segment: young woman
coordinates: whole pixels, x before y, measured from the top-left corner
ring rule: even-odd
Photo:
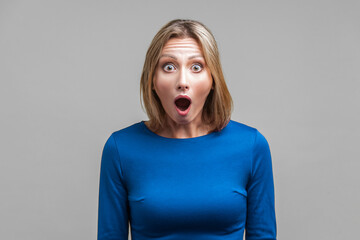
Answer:
[[[123,129],[113,132],[105,144],[101,162],[98,217],[98,240],[128,239],[130,223],[132,240],[162,239],[167,240],[203,240],[243,239],[244,231],[246,240],[256,239],[271,240],[276,239],[276,227],[274,185],[270,150],[267,140],[256,128],[231,120],[232,100],[223,76],[216,41],[208,28],[198,21],[177,19],[170,22],[161,28],[154,38],[147,52],[141,79],[141,96],[150,121],[141,121]]]

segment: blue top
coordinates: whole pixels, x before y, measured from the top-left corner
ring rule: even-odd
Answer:
[[[100,175],[98,215],[98,240],[128,240],[129,222],[131,226],[131,235],[133,240],[241,240],[245,231],[246,240],[276,240],[276,222],[274,200],[274,186],[271,155],[268,142],[258,130],[244,124],[231,120],[223,130],[198,137],[181,139],[162,137],[148,129],[143,121],[112,133],[106,142],[102,154]]]

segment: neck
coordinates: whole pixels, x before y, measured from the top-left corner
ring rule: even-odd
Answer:
[[[200,120],[195,120],[189,123],[185,124],[180,124],[174,121],[170,118],[168,116],[167,121],[167,125],[166,127],[155,132],[157,134],[164,137],[171,138],[192,138],[201,136],[209,134],[210,130],[211,130],[210,126],[209,126],[205,124]]]

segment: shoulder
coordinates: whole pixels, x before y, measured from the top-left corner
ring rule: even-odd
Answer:
[[[121,129],[110,132],[107,136],[106,143],[108,143],[108,145],[112,145],[110,144],[116,145],[116,143],[122,143],[130,142],[131,139],[139,140],[144,133],[144,129],[142,127],[142,122],[138,122]]]
[[[227,127],[225,128],[231,128],[231,130],[240,131],[248,133],[253,133],[258,130],[257,129],[251,126],[234,120],[230,120],[230,121]]]
[[[258,130],[254,127],[251,126],[234,120],[230,120],[230,121],[226,127],[223,129],[229,133],[231,133],[237,135],[241,135],[245,137],[250,137],[250,138],[255,136]]]
[[[132,152],[137,151],[140,147],[145,145],[148,141],[148,135],[143,126],[142,127],[143,122],[138,122],[118,130],[114,131],[110,134],[109,134],[105,144],[105,149],[112,152],[112,153],[116,153],[123,156],[127,154],[131,154]]]
[[[112,133],[115,135],[128,134],[130,133],[137,132],[141,127],[142,122],[140,121],[141,122],[134,123],[121,129],[117,130]]]
[[[129,141],[132,139],[139,139],[144,133],[142,124],[143,124],[142,122],[138,122],[133,124],[118,130],[114,131],[111,135],[114,139],[116,141],[125,141],[123,140]]]
[[[256,145],[267,145],[267,141],[263,134],[256,128],[253,126],[248,125],[231,119],[229,123],[224,129],[228,135],[238,138],[240,138],[249,143],[254,147],[256,147]]]

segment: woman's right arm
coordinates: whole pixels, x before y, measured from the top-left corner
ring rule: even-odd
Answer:
[[[119,154],[113,134],[112,134],[105,143],[102,153],[100,175],[99,192],[98,215],[98,240],[128,240],[128,231],[129,227],[128,223],[128,214],[127,191],[124,182],[120,161]]]

